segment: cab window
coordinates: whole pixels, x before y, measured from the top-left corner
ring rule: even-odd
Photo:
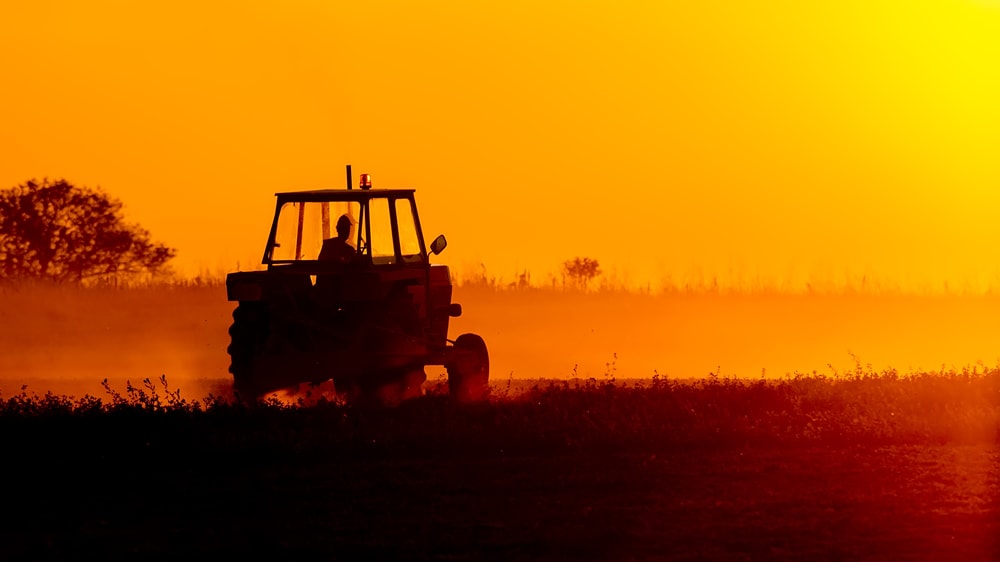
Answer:
[[[392,264],[396,263],[392,232],[392,227],[389,209],[389,200],[376,198],[369,201],[369,216],[371,232],[370,249],[370,255],[374,264]]]
[[[350,218],[352,224],[356,223],[360,210],[360,204],[353,202],[290,202],[282,205],[278,215],[274,243],[271,249],[270,262],[286,262],[318,259],[324,240],[336,236],[335,226],[341,216],[346,215]],[[353,236],[347,239],[351,245]]]
[[[395,199],[396,216],[398,225],[398,231],[402,260],[406,263],[417,263],[422,261],[421,246],[414,216],[412,202],[408,199]]]

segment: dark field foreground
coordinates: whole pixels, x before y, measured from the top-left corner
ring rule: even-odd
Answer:
[[[155,384],[101,400],[5,394],[0,407],[0,436],[4,444],[4,525],[0,526],[0,559],[175,559],[194,552],[224,557],[280,555],[280,559],[401,560],[997,560],[1000,555],[1000,374],[996,371],[901,376],[860,372],[839,378],[808,377],[756,382],[712,378],[695,382],[656,380],[635,386],[609,380],[541,386],[515,394],[500,386],[489,403],[463,407],[450,403],[434,385],[429,395],[394,408],[350,407],[330,402],[295,408],[273,402],[246,407],[212,399],[191,403]]]

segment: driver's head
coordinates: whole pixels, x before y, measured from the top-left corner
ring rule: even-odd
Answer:
[[[353,223],[349,216],[345,214],[346,215],[341,215],[337,222],[336,229],[339,237],[344,238],[348,238]]]

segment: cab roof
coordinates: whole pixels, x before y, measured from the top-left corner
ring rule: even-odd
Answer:
[[[410,188],[356,189],[329,189],[279,192],[275,194],[280,201],[322,202],[327,201],[366,201],[370,199],[408,197],[414,193],[416,189]]]

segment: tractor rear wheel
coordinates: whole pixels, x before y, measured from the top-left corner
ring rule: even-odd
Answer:
[[[227,349],[231,359],[229,371],[234,376],[234,390],[247,399],[256,399],[258,394],[254,373],[254,363],[268,336],[268,326],[267,309],[265,303],[251,302],[245,302],[239,304],[233,312],[233,322],[229,330],[231,341]]]
[[[449,391],[450,396],[457,401],[466,403],[482,401],[488,396],[489,388],[489,359],[487,347],[482,337],[476,334],[467,333],[461,335],[455,340],[454,349],[455,359],[447,366]]]

